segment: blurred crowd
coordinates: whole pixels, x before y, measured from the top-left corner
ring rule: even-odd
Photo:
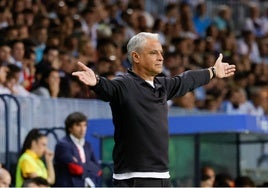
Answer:
[[[0,94],[10,94],[29,97],[74,98],[83,98],[92,99],[96,97],[93,91],[86,87],[76,78],[70,74],[77,69],[77,62],[81,61],[100,75],[112,79],[117,75],[125,73],[132,66],[127,59],[126,44],[131,36],[143,31],[158,33],[164,49],[164,71],[160,76],[173,76],[187,70],[211,67],[220,53],[224,54],[224,61],[236,65],[237,69],[234,77],[222,80],[214,79],[207,85],[198,89],[193,92],[169,102],[170,108],[177,107],[192,112],[200,111],[232,113],[237,114],[245,113],[256,115],[268,115],[268,17],[261,4],[249,1],[243,1],[247,13],[238,31],[235,25],[232,6],[225,4],[218,5],[214,16],[208,16],[207,1],[175,0],[164,1],[163,13],[156,14],[147,10],[145,5],[148,1],[143,0],[0,0]]]

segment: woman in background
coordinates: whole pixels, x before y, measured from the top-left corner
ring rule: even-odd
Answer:
[[[53,185],[55,181],[55,174],[53,164],[53,158],[54,156],[52,152],[48,150],[47,145],[48,140],[46,135],[40,133],[38,129],[32,129],[28,134],[25,139],[21,153],[20,157],[19,158],[16,173],[16,187],[21,187],[23,184],[24,180],[31,178],[37,177],[41,177],[47,180],[50,185]],[[45,160],[45,163],[40,159],[44,156]]]

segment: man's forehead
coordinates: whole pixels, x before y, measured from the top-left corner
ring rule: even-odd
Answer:
[[[150,51],[161,51],[162,53],[163,49],[161,45],[151,45],[147,44],[149,45],[145,45],[143,49],[143,50]]]

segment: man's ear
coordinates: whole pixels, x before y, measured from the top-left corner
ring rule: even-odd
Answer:
[[[140,57],[138,53],[133,51],[131,54],[132,55],[133,63],[139,63],[140,60],[139,59]]]

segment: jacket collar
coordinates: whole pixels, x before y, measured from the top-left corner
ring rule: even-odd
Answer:
[[[128,69],[127,71],[129,76],[130,76],[136,80],[136,82],[137,80],[139,84],[142,84],[151,85],[148,83],[143,79],[132,71],[132,69]],[[160,82],[158,81],[157,77],[154,77],[154,81],[155,89],[157,89],[162,88],[162,86]]]

